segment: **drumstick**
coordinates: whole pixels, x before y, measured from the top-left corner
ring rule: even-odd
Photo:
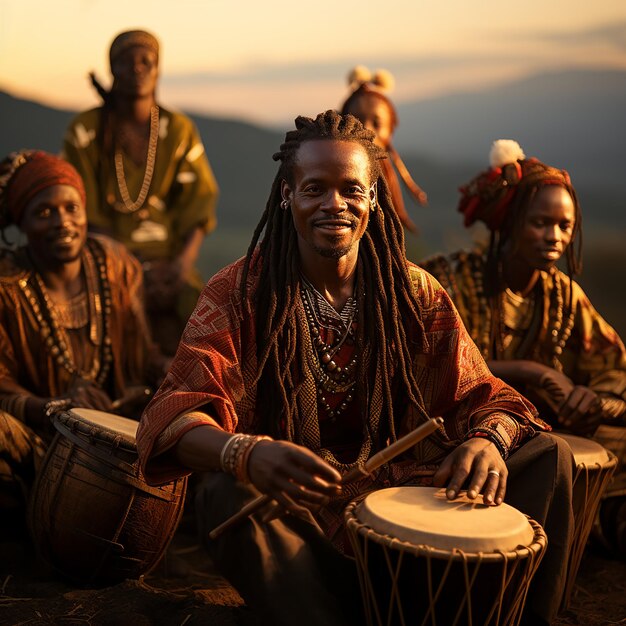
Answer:
[[[355,467],[343,477],[342,482],[348,483],[368,475],[390,460],[413,446],[431,434],[443,424],[443,419],[439,417],[429,419],[429,420],[417,428],[380,451],[366,461],[365,465]]]
[[[444,423],[441,417],[429,418],[429,420],[417,428],[377,453],[373,456],[361,467],[355,468],[343,477],[342,482],[347,483],[366,476],[390,460],[413,446],[431,434]],[[259,496],[247,504],[239,511],[209,532],[209,539],[216,539],[221,533],[267,505],[272,500],[271,496],[265,494]]]

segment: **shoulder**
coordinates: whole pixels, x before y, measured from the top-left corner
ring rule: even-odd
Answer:
[[[67,129],[65,140],[73,145],[77,148],[86,148],[96,137],[97,131],[100,124],[101,114],[101,108],[94,108],[77,114],[70,122]]]
[[[26,269],[20,262],[19,255],[12,250],[5,249],[0,251],[0,287],[5,288],[12,286],[17,286],[20,280],[24,278],[30,274],[30,270]]]
[[[113,268],[114,273],[118,274],[126,272],[132,272],[134,273],[141,272],[141,265],[135,256],[128,250],[124,244],[105,235],[90,233],[88,238],[88,242],[91,247],[95,246],[102,251],[108,267]]]
[[[167,125],[166,130],[176,135],[190,135],[196,133],[196,127],[193,121],[184,113],[167,109],[159,105],[161,124],[165,123]]]
[[[423,309],[430,309],[440,303],[445,291],[437,278],[422,267],[416,265],[409,261],[407,263],[410,278],[414,288],[414,292],[420,303]]]

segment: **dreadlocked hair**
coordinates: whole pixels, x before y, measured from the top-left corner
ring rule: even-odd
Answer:
[[[490,300],[493,312],[492,319],[490,345],[495,347],[497,352],[503,350],[501,344],[503,312],[499,292],[503,289],[502,272],[504,249],[507,243],[516,247],[518,236],[524,224],[527,212],[532,205],[537,194],[543,186],[539,180],[534,184],[520,185],[499,230],[492,230],[491,233],[485,268],[485,294]],[[571,184],[560,183],[572,198],[575,214],[575,220],[571,239],[565,251],[566,273],[569,283],[569,300],[566,304],[567,309],[561,313],[564,320],[571,314],[573,305],[573,293],[572,284],[574,277],[582,273],[582,213],[577,195],[574,188]],[[538,161],[537,169],[544,166]],[[533,174],[529,171],[528,178]]]
[[[329,110],[312,119],[300,116],[295,121],[296,130],[288,131],[284,142],[273,158],[280,163],[263,215],[255,230],[244,264],[241,286],[242,301],[246,302],[248,273],[254,268],[259,274],[259,288],[256,296],[257,386],[260,429],[273,436],[292,439],[297,432],[296,407],[301,372],[305,371],[306,354],[299,336],[298,309],[301,275],[297,238],[291,211],[281,209],[281,186],[283,179],[293,186],[293,172],[299,149],[306,141],[327,140],[354,142],[362,146],[369,156],[371,179],[377,181],[378,208],[370,214],[368,227],[360,242],[356,294],[358,305],[357,349],[360,356],[356,385],[362,415],[366,417],[377,375],[382,385],[382,402],[381,425],[385,419],[384,437],[396,438],[395,418],[410,404],[427,419],[425,407],[413,369],[413,355],[427,344],[420,304],[415,296],[405,257],[403,228],[392,205],[389,189],[381,173],[379,162],[386,154],[373,143],[374,133],[368,130],[354,117]],[[374,442],[377,433],[370,433]],[[366,429],[369,420],[363,419]],[[415,344],[416,335],[421,343]]]

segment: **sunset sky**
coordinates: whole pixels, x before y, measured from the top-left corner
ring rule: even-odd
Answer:
[[[397,84],[392,96],[397,102],[429,98],[443,94],[478,89],[540,71],[561,68],[626,68],[626,2],[622,0],[562,0],[550,2],[530,0],[520,3],[459,0],[390,0],[386,2],[321,0],[307,3],[294,0],[239,1],[225,0],[180,0],[174,3],[160,0],[0,0],[0,89],[72,110],[98,104],[86,76],[93,69],[105,83],[109,81],[108,48],[115,33],[138,26],[153,31],[162,43],[160,101],[166,106],[280,125],[297,113],[314,114],[325,108],[338,106],[347,94],[345,75],[355,64],[387,68],[395,75]]]

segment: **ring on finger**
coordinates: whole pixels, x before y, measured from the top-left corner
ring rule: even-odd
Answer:
[[[497,477],[500,477],[500,473],[498,470],[492,469],[487,472],[489,476],[490,475],[493,475]]]

